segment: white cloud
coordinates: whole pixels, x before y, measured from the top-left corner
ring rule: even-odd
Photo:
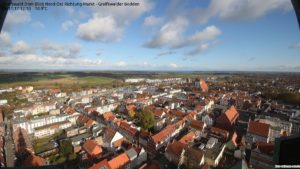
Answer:
[[[64,31],[68,31],[70,27],[73,27],[75,25],[73,21],[69,20],[68,20],[62,23],[62,30]]]
[[[127,63],[123,61],[118,62],[116,65],[122,67],[128,66],[127,65]]]
[[[43,67],[47,69],[48,68],[54,68],[63,69],[70,68],[74,69],[87,67],[90,68],[96,68],[103,65],[103,60],[95,58],[80,57],[80,45],[76,44],[59,44],[52,42],[46,41],[48,42],[44,42],[39,46],[35,47],[34,51],[25,41],[19,41],[6,47],[7,51],[5,52],[0,51],[1,54],[0,61],[1,68],[5,69],[18,68],[39,68]],[[1,39],[9,39],[7,36],[3,38],[3,34],[0,35]]]
[[[178,65],[174,63],[171,63],[170,66],[172,68],[178,68]]]
[[[280,10],[284,11],[292,9],[291,2],[288,0],[262,0],[264,1],[258,0],[221,0],[223,1],[217,0],[211,0],[211,4],[210,2],[208,9],[197,9],[191,12],[191,17],[195,17],[196,21],[200,23],[203,23],[207,21],[212,17],[216,16],[224,20],[245,20],[254,19],[262,16],[273,10]]]
[[[162,18],[161,17],[157,17],[152,15],[147,17],[146,17],[144,21],[144,26],[153,26],[161,23],[162,22]]]
[[[193,47],[196,46],[193,50],[184,53],[189,56],[184,59],[190,58],[195,55],[200,54],[208,50],[212,46],[216,44],[215,40],[222,32],[220,29],[213,25],[205,27],[204,29],[193,34],[189,36],[184,36],[184,34],[187,30],[188,25],[188,21],[181,17],[179,17],[174,20],[169,22],[162,26],[158,33],[154,36],[152,40],[146,43],[144,46],[150,48],[158,48],[167,47],[172,49],[175,48]],[[167,52],[163,52],[158,54],[158,56],[174,54],[170,51]]]
[[[92,17],[87,22],[79,24],[77,31],[77,36],[83,40],[92,41],[108,42],[115,41],[120,41],[122,37],[123,31],[129,23],[136,19],[146,12],[152,9],[152,3],[148,0],[139,0],[140,6],[133,6],[111,7],[112,6],[92,7],[94,13]],[[127,0],[111,0],[110,3],[117,2],[122,2],[120,3],[128,2]],[[85,2],[93,2],[93,0],[82,0]]]
[[[60,44],[52,42],[46,41],[42,43],[40,47],[41,50],[44,54],[56,57],[71,58],[75,58],[80,56],[81,46],[81,45],[76,43],[70,44]]]
[[[199,46],[188,52],[187,55],[192,56],[196,56],[194,55],[200,54],[206,51],[210,48],[210,45],[207,43],[203,43],[205,44],[202,44]],[[186,56],[185,58],[188,59],[186,58],[190,58]]]
[[[4,22],[3,28],[4,30],[9,31],[17,26],[17,25],[27,23],[31,21],[31,17],[29,12],[28,11],[14,10],[9,10],[7,14],[6,18]]]
[[[45,27],[45,25],[39,21],[36,21],[32,23],[32,26],[37,29],[41,29]]]
[[[112,41],[118,41],[121,39],[123,30],[117,24],[113,17],[109,16],[104,17],[100,17],[100,16],[96,14],[92,17],[94,18],[89,19],[87,23],[80,24],[77,30],[77,36],[85,40],[92,41],[99,41],[103,42]]]
[[[87,67],[97,67],[103,65],[103,61],[99,59],[79,58],[75,58],[71,59],[62,57],[58,57],[43,55],[29,54],[26,54],[22,55],[15,55],[0,57],[0,64],[3,67],[7,66],[9,68],[31,68],[29,69],[36,68],[45,67],[46,69],[49,68],[60,68],[58,69],[64,68],[62,69],[71,68],[75,68],[75,69]]]
[[[154,36],[152,40],[143,45],[149,48],[160,48],[166,46],[175,47],[182,43],[182,34],[186,29],[188,25],[188,21],[185,18],[179,17],[174,20],[169,22],[162,26],[158,33]]]
[[[11,45],[11,38],[8,32],[2,31],[0,34],[0,47],[5,47]]]
[[[188,41],[189,43],[202,42],[212,40],[216,38],[217,36],[221,34],[221,30],[216,27],[217,26],[211,25],[213,26],[209,26],[205,28],[205,29],[194,34],[193,36],[189,37]]]
[[[15,54],[21,54],[30,53],[31,51],[31,49],[28,44],[23,41],[19,41],[15,43],[12,48],[12,52]]]

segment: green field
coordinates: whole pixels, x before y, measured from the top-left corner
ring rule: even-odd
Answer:
[[[68,73],[64,74],[60,73],[56,74],[34,73],[30,74],[26,73],[21,73],[23,74],[0,74],[0,88],[4,88],[22,86],[35,86],[33,87],[39,89],[50,88],[48,89],[55,88],[59,88],[66,91],[71,90],[82,89],[90,87],[107,86],[112,85],[112,84],[117,82],[121,82],[120,80],[116,80],[112,78],[103,76],[86,74],[80,75],[79,76],[75,74]]]

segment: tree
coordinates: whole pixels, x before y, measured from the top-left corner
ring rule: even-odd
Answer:
[[[72,143],[70,139],[65,139],[67,140],[62,140],[61,142],[60,149],[60,153],[65,157],[69,157],[67,156],[73,153],[73,148]]]
[[[148,109],[145,109],[140,112],[136,114],[138,119],[140,123],[142,128],[146,130],[147,130],[153,127],[155,122],[154,117],[152,110]]]

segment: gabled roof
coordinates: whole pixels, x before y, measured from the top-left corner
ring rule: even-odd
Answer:
[[[174,130],[174,125],[168,125],[168,126],[163,129],[163,130],[156,134],[152,136],[151,136],[154,142],[157,143],[158,143],[164,140],[169,136],[171,135]]]
[[[105,142],[111,142],[111,141],[115,135],[117,131],[111,127],[106,127],[104,130],[104,137],[103,138]]]
[[[196,129],[202,131],[204,126],[204,122],[197,120],[191,120],[190,123],[191,127]]]
[[[66,112],[68,114],[72,114],[76,112],[74,108],[70,107],[68,107],[63,111]]]
[[[115,119],[115,117],[112,112],[106,112],[102,115],[104,119],[104,120],[109,121],[110,120],[111,121]]]
[[[180,142],[184,144],[187,144],[193,141],[195,136],[194,132],[189,132],[189,133],[183,136],[179,141]]]
[[[169,136],[175,131],[176,127],[178,127],[184,124],[185,120],[186,119],[183,119],[175,123],[171,124],[167,126],[162,130],[158,133],[152,136],[151,136],[153,141],[156,143],[158,143],[164,140]]]
[[[101,154],[102,153],[102,149],[100,145],[98,145],[98,143],[96,141],[92,140],[88,140],[84,143],[83,148],[90,156],[97,156]]]
[[[184,117],[186,114],[184,112],[177,110],[170,110],[169,112],[170,114],[180,118]]]
[[[258,121],[250,121],[248,125],[248,129],[247,132],[253,134],[258,135],[264,137],[268,137],[270,125],[265,123],[262,123]]]
[[[56,93],[60,93],[62,91],[59,89],[52,89],[48,91],[50,94]]]
[[[200,81],[200,86],[202,91],[204,92],[208,91],[208,86],[206,82],[202,79]]]
[[[120,125],[119,127],[124,130],[129,134],[133,136],[136,136],[138,132],[138,130],[134,128],[131,127],[130,124],[126,123],[128,122],[122,121],[121,120]]]
[[[166,150],[165,152],[169,154],[176,155],[174,156],[180,157],[182,151],[186,145],[178,141],[175,141],[167,145]]]
[[[224,118],[228,120],[229,122],[233,122],[234,121],[238,118],[239,114],[234,106],[231,106],[226,112],[219,117],[218,116],[218,120],[220,118]]]
[[[229,132],[225,130],[215,127],[211,127],[210,130],[210,132],[216,135],[220,135],[221,136],[226,140],[229,134]]]
[[[111,169],[108,163],[107,159],[105,159],[99,162],[100,163],[95,164],[91,167],[88,169],[103,169],[101,168],[106,169]]]
[[[122,167],[128,163],[129,163],[129,159],[130,160],[127,154],[125,153],[123,153],[119,155],[108,162],[109,165],[111,169],[118,169]]]
[[[77,123],[83,124],[87,123],[90,118],[84,115],[80,115],[77,119],[77,121],[76,119]]]
[[[161,117],[164,112],[162,109],[155,109],[156,110],[152,113],[156,116],[159,117]]]
[[[89,129],[94,123],[95,125],[95,121],[91,119],[90,119],[86,122],[86,125]]]
[[[42,158],[42,157],[32,154],[31,153],[29,157],[27,157],[27,158],[23,163],[24,166],[29,167],[34,167],[46,165],[45,159]]]
[[[125,138],[121,138],[117,140],[112,143],[115,148],[117,148],[121,147],[122,143],[127,140]]]

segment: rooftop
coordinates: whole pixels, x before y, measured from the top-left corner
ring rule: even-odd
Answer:
[[[109,165],[111,169],[117,169],[127,164],[127,162],[128,164],[130,160],[127,154],[125,153],[123,153],[119,155],[108,162]]]
[[[264,137],[268,137],[270,125],[268,124],[263,123],[256,121],[250,121],[249,123],[247,132],[253,134],[258,135]]]
[[[178,141],[175,141],[169,144],[168,145],[166,148],[166,153],[172,154],[177,156],[179,157],[182,151],[186,145],[185,144]]]
[[[97,156],[101,154],[102,153],[102,149],[100,145],[98,145],[98,143],[94,140],[88,140],[84,143],[83,148],[89,155],[93,156]]]

